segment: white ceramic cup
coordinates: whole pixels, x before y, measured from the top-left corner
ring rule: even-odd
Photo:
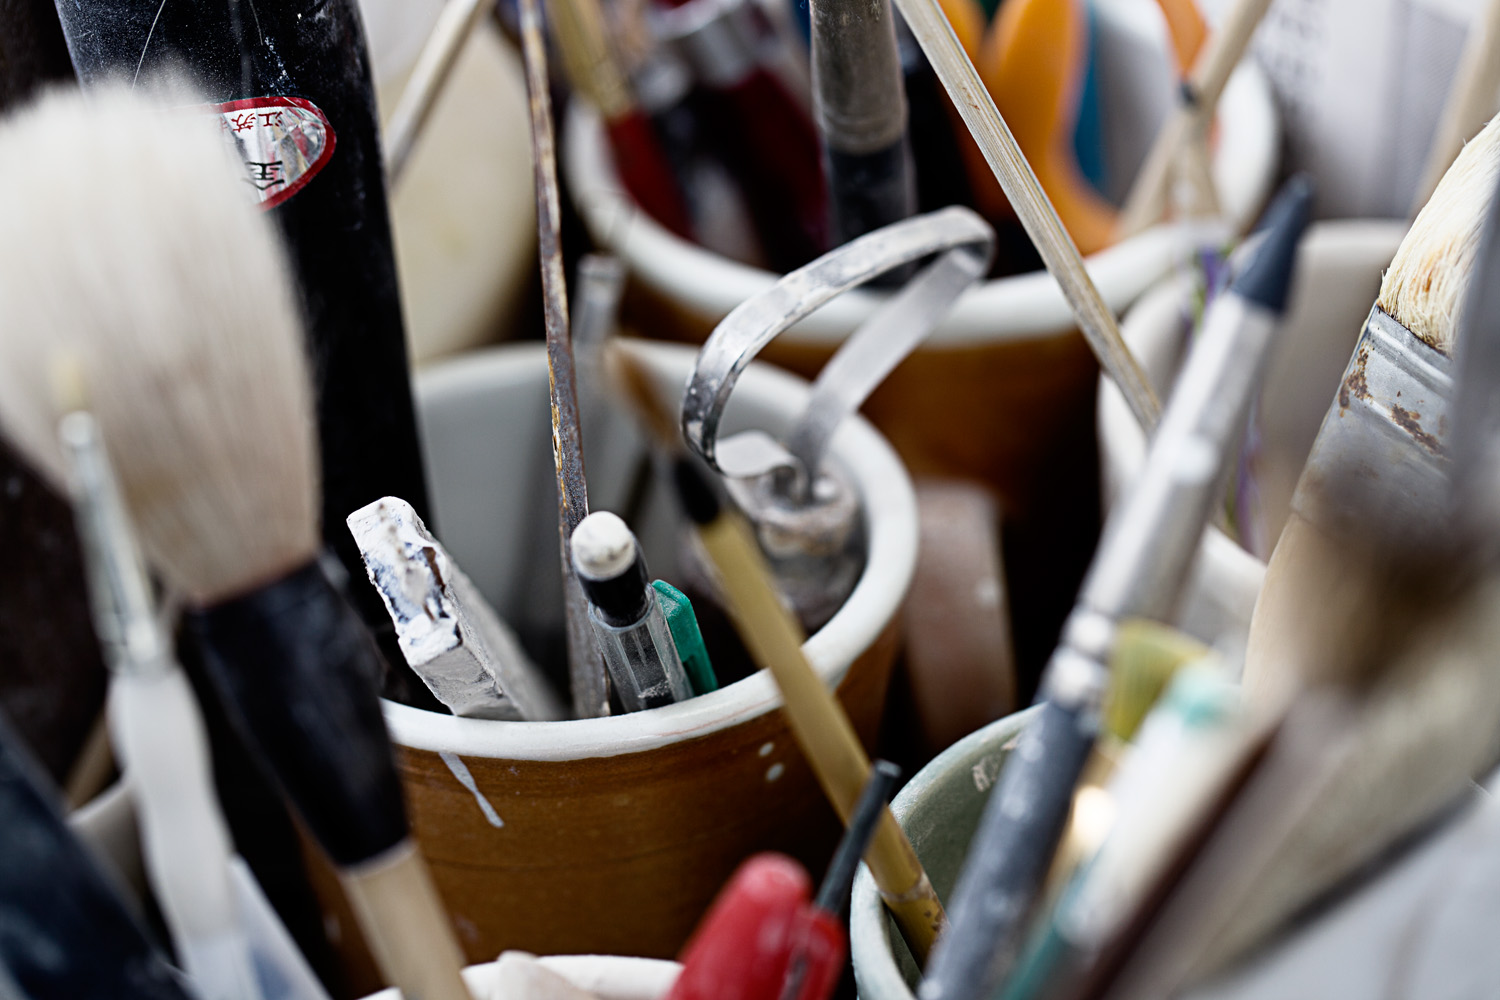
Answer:
[[[1179,616],[1181,627],[1207,642],[1246,631],[1265,570],[1265,560],[1286,519],[1296,482],[1378,290],[1382,270],[1388,265],[1407,227],[1403,221],[1335,220],[1310,226],[1299,251],[1295,282],[1279,345],[1274,352],[1255,410],[1261,450],[1257,483],[1265,518],[1256,530],[1266,541],[1263,550],[1254,554],[1213,525],[1206,529]],[[1125,318],[1121,332],[1163,397],[1183,360],[1195,294],[1195,278],[1181,273],[1163,281],[1140,300]],[[1099,390],[1098,427],[1106,504],[1118,498],[1145,462],[1146,440],[1114,384],[1102,379]]]
[[[735,866],[756,850],[781,849],[821,867],[839,827],[787,727],[773,679],[757,672],[717,691],[673,705],[621,716],[554,722],[508,722],[459,718],[386,702],[386,717],[399,757],[415,832],[472,961],[512,947],[543,954],[587,952],[673,956]],[[426,369],[416,379],[416,397],[430,474],[435,533],[501,614],[514,620],[529,593],[557,574],[556,521],[528,519],[532,495],[552,482],[546,356],[540,343],[486,349]],[[850,481],[864,512],[868,556],[864,570],[848,601],[804,646],[813,667],[840,696],[867,741],[878,724],[896,641],[895,619],[914,569],[917,533],[914,494],[903,466],[885,440],[857,416],[837,431],[828,456]],[[619,510],[642,445],[632,419],[608,411],[584,430],[591,508]],[[788,430],[807,399],[807,383],[757,363],[744,371],[726,412],[725,433],[752,427],[780,434]],[[675,500],[659,489],[636,524],[652,575],[673,580]],[[650,344],[639,349],[665,398],[677,405],[695,352],[683,346]]]

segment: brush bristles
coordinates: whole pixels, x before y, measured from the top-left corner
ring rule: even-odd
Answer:
[[[1500,171],[1500,116],[1465,146],[1414,221],[1384,277],[1378,300],[1379,306],[1427,344],[1450,356],[1461,319],[1460,313],[1478,253],[1482,228]]]
[[[210,603],[280,575],[315,556],[319,543],[316,452],[311,392],[291,278],[278,238],[237,179],[239,169],[213,115],[197,109],[165,111],[117,86],[88,93],[55,91],[0,125],[0,212],[6,238],[0,245],[0,428],[56,484],[65,478],[55,433],[60,410],[79,401],[57,399],[58,372],[78,383],[97,419],[148,555],[172,586],[193,602]]]

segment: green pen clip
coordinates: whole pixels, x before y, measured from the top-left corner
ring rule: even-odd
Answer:
[[[652,581],[680,659],[695,695],[701,695],[718,689],[718,683],[690,600],[680,591],[665,581],[659,579]]]

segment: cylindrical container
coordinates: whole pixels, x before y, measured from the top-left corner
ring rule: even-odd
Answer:
[[[1211,643],[1223,634],[1245,633],[1260,587],[1267,557],[1285,522],[1297,480],[1378,290],[1382,271],[1389,263],[1407,228],[1403,221],[1339,220],[1314,224],[1300,247],[1292,296],[1284,321],[1286,326],[1254,408],[1255,489],[1260,516],[1246,527],[1249,548],[1216,526],[1207,527],[1179,616],[1179,625],[1192,634]],[[1121,331],[1159,393],[1165,396],[1184,355],[1197,293],[1192,275],[1169,278],[1142,298],[1126,317]],[[1099,390],[1098,427],[1106,500],[1118,498],[1143,464],[1147,441],[1112,383],[1102,382]]]
[[[602,1000],[656,1000],[665,995],[682,969],[678,962],[665,960],[590,954],[541,957],[539,964]],[[491,961],[464,969],[464,978],[472,994],[480,998],[493,996],[497,980],[498,962]],[[394,987],[369,996],[365,1000],[401,1000],[401,994]]]
[[[785,850],[818,872],[826,865],[840,828],[786,724],[772,678],[758,672],[711,693],[676,704],[608,718],[536,723],[463,719],[387,702],[386,718],[398,751],[413,827],[468,954],[477,961],[512,947],[545,954],[591,952],[673,957],[737,863],[756,850]],[[555,546],[530,548],[528,508],[552,482],[545,351],[539,343],[483,350],[420,372],[416,391],[443,544],[503,616],[514,616],[533,589],[556,584]],[[860,497],[868,543],[867,566],[847,602],[804,647],[813,665],[838,694],[867,744],[876,732],[896,643],[895,617],[914,569],[916,541],[915,503],[910,482],[894,451],[864,420],[854,417],[835,436],[829,456]],[[584,431],[591,509],[624,512],[643,449],[632,419],[614,414]],[[729,431],[754,427],[785,434],[806,402],[807,384],[761,364],[743,375],[728,411]],[[679,535],[670,491],[654,487],[632,523],[654,575],[673,580]],[[694,353],[679,345],[649,345],[641,352],[665,397],[677,405]],[[528,550],[550,553],[528,561]]]
[[[891,803],[892,812],[906,833],[940,898],[949,898],[990,792],[1018,735],[1037,709],[1033,708],[1002,718],[958,741],[918,771]],[[850,913],[850,951],[860,1000],[913,1000],[919,970],[883,904],[868,868],[862,865],[854,883]]]
[[[980,477],[998,487],[1012,515],[1050,500],[1049,482],[1059,476],[1058,445],[1077,444],[1078,416],[1088,414],[1097,369],[1059,289],[1044,271],[987,282],[967,292],[919,350],[891,375],[862,409],[902,453],[913,472]],[[731,308],[774,283],[776,275],[711,253],[671,234],[631,204],[615,178],[597,120],[576,107],[565,128],[564,168],[570,191],[594,240],[628,262],[634,283],[626,304],[627,320],[646,336],[700,341]],[[1153,5],[1113,2],[1099,6],[1100,88],[1109,125],[1110,174],[1128,184],[1157,124],[1176,100],[1166,39]],[[1269,191],[1278,159],[1279,127],[1267,84],[1254,64],[1238,69],[1222,99],[1213,168],[1225,212],[1235,225],[1250,221]],[[1159,226],[1089,258],[1089,270],[1109,306],[1121,311],[1204,238],[1201,224]],[[864,291],[843,296],[791,328],[764,351],[764,359],[811,377],[850,331],[871,313],[883,293]]]

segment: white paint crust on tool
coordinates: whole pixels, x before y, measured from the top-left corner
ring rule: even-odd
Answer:
[[[405,500],[387,496],[351,514],[346,520],[359,548],[369,576],[392,618],[403,655],[437,698],[459,716],[489,719],[559,719],[563,714],[560,706],[512,633]]]
[[[433,478],[435,510],[450,534],[466,519],[485,530],[470,530],[465,558],[480,576],[478,559],[505,567],[517,551],[493,531],[494,496],[513,481],[513,464],[503,448],[487,459],[438,433],[440,428],[505,427],[527,419],[532,399],[545,399],[545,356],[540,344],[493,348],[430,367],[419,374],[415,390]],[[760,672],[715,691],[676,704],[615,717],[565,720],[546,724],[454,718],[387,701],[383,704],[393,741],[402,746],[477,757],[558,761],[636,753],[726,729],[775,709],[781,701],[772,678]],[[849,598],[828,623],[804,643],[804,651],[824,683],[836,688],[856,657],[878,640],[905,597],[915,566],[917,539],[915,496],[906,470],[889,443],[862,417],[846,420],[833,439],[828,455],[855,489],[864,513],[869,545],[865,569]],[[764,364],[752,363],[743,374],[724,421],[727,433],[755,426],[776,434],[786,433],[807,404],[808,382]],[[678,402],[694,362],[695,351],[680,345],[642,343],[633,347],[667,399]],[[479,509],[471,509],[472,499],[444,493],[444,476],[452,475],[485,501]]]
[[[624,573],[634,563],[636,552],[636,539],[623,520],[609,511],[595,511],[581,521],[571,537],[571,549],[575,568],[579,574],[592,580],[610,580]]]

